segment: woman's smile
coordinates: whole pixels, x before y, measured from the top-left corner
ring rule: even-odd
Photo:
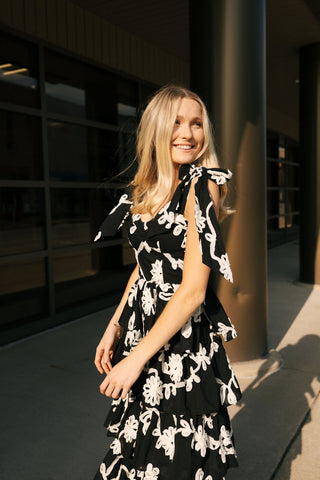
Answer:
[[[174,164],[181,165],[181,164],[190,163],[197,159],[202,148],[204,139],[204,135],[202,123],[202,112],[200,104],[195,100],[188,98],[182,98],[173,130],[171,141],[171,158]]]

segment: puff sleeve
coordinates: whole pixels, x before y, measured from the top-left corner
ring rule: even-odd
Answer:
[[[100,227],[98,233],[94,239],[94,241],[98,241],[102,237],[107,236],[111,236],[115,235],[118,229],[122,227],[125,221],[130,214],[130,208],[133,202],[128,198],[128,194],[121,195],[121,197],[117,205],[112,209],[103,222]]]

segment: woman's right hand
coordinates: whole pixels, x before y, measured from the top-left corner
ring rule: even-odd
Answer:
[[[107,374],[111,371],[112,367],[111,360],[120,335],[121,328],[115,321],[111,320],[107,328],[96,349],[96,353],[94,362],[97,369],[102,375],[105,372]]]

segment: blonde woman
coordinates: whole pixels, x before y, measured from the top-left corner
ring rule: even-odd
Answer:
[[[96,350],[95,364],[99,372],[107,374],[100,386],[101,393],[114,399],[105,423],[109,435],[115,437],[108,452],[94,479],[139,480],[222,480],[230,467],[237,466],[232,431],[227,410],[228,405],[236,403],[241,395],[238,384],[223,348],[221,336],[227,341],[235,338],[236,332],[218,300],[208,285],[210,270],[220,273],[228,281],[233,281],[230,265],[222,242],[218,223],[229,211],[222,205],[226,192],[226,183],[231,177],[230,171],[219,168],[214,148],[208,115],[204,104],[196,94],[181,87],[169,86],[162,89],[152,98],[143,115],[138,129],[137,148],[138,169],[129,194],[124,194],[103,223],[96,238],[114,234],[126,221],[129,240],[135,252],[137,261],[122,298]]]

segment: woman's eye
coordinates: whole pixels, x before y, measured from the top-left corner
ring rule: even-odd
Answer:
[[[202,127],[202,123],[200,122],[195,122],[195,125],[198,127]]]
[[[180,125],[180,121],[178,120],[176,120],[175,123],[175,125]]]

